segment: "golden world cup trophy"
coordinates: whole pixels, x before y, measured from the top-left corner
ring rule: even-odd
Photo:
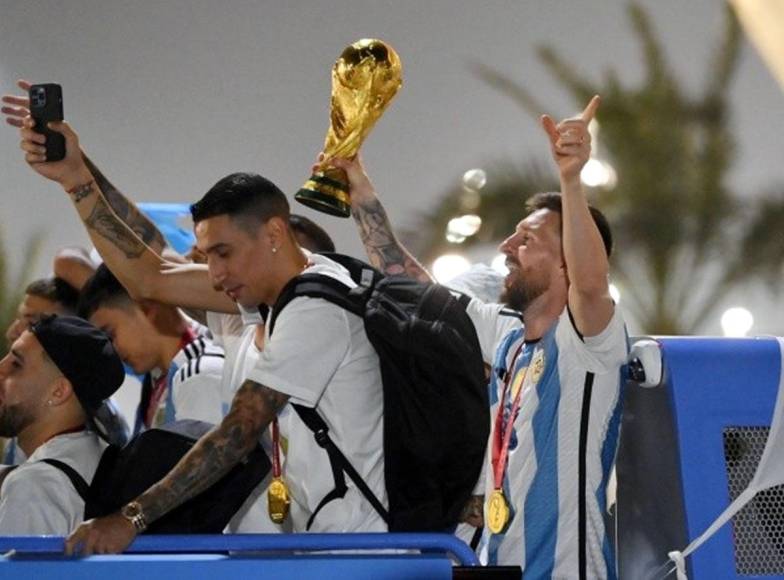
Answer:
[[[294,197],[298,201],[314,209],[340,217],[347,217],[351,214],[348,180],[344,170],[329,166],[329,160],[337,157],[350,158],[356,155],[366,136],[383,113],[402,84],[400,59],[393,48],[379,39],[362,39],[347,47],[332,67],[332,87],[330,125],[323,148],[324,160],[316,171]]]

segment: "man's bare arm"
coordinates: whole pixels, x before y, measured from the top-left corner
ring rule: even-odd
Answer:
[[[162,234],[150,220],[108,180],[83,151],[80,151],[82,159],[98,185],[103,192],[109,204],[118,216],[122,220],[147,244],[156,252],[160,253],[166,244],[165,240]],[[11,125],[21,129],[23,121],[30,113],[28,92],[31,86],[31,82],[24,80],[18,80],[17,85],[25,94],[17,95],[3,95],[2,102],[10,106],[2,106],[2,112],[6,117],[6,121]]]
[[[113,186],[80,149],[77,134],[65,123],[60,123],[59,130],[66,138],[66,159],[58,162],[45,162],[43,136],[32,131],[32,121],[29,115],[29,99],[25,96],[4,95],[2,111],[8,124],[19,128],[26,160],[37,173],[60,184],[70,195],[93,243],[105,262],[135,300],[147,299],[191,309],[233,313],[237,312],[236,306],[226,295],[213,289],[207,272],[201,271],[182,274],[163,275],[160,270],[164,262],[160,256],[164,243],[161,233],[134,205]],[[26,92],[32,86],[26,81],[18,81],[19,88]]]
[[[556,125],[550,116],[542,116],[543,126],[550,140],[551,152],[559,170],[562,194],[562,244],[569,282],[568,303],[577,328],[584,336],[595,336],[607,327],[614,313],[614,305],[609,293],[609,261],[600,233],[591,215],[581,182],[580,172],[590,157],[591,141],[588,125],[595,115],[600,102],[599,97],[595,95],[579,118],[566,120]]]
[[[378,197],[352,204],[352,212],[358,227],[361,239],[371,264],[388,275],[405,275],[423,282],[433,282],[432,278],[422,265],[417,261],[399,241],[392,231],[392,227],[385,210]]]
[[[394,233],[388,216],[363,168],[360,157],[358,154],[353,160],[335,159],[330,163],[345,170],[349,178],[352,213],[357,224],[360,236],[371,264],[387,275],[404,275],[423,282],[433,282],[434,280],[427,270],[420,264],[400,242]]]
[[[231,313],[237,313],[236,306],[229,297],[213,288],[207,272],[201,269],[186,272],[166,274],[162,272],[165,261],[155,252],[125,223],[121,220],[110,206],[99,186],[85,174],[75,181],[82,183],[69,191],[70,197],[94,245],[108,266],[135,300],[150,300],[181,307]]]
[[[164,236],[151,220],[140,211],[137,206],[121,193],[103,174],[87,155],[82,151],[83,160],[107,202],[117,217],[127,225],[140,239],[156,253],[160,254],[166,246]]]
[[[236,394],[230,412],[217,427],[199,441],[183,458],[168,475],[137,498],[142,507],[148,522],[152,522],[174,508],[200,493],[219,480],[254,448],[259,437],[288,400],[288,396],[247,379]]]
[[[258,438],[288,400],[288,396],[253,381],[246,381],[236,393],[230,412],[219,425],[198,441],[194,446],[165,477],[135,499],[141,506],[146,522],[151,523],[186,501],[202,492],[222,478],[231,468],[248,455],[257,443]],[[65,541],[65,554],[120,553],[133,541],[137,533],[134,525],[119,512],[82,523]]]

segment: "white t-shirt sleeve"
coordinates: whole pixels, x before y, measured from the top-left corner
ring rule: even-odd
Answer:
[[[506,308],[504,305],[495,303],[484,303],[473,298],[467,306],[466,310],[474,325],[478,337],[483,359],[488,365],[493,363],[496,349],[503,338],[512,330],[521,326],[521,318],[519,314]]]
[[[248,374],[248,379],[289,396],[293,402],[312,407],[316,406],[324,390],[349,352],[351,334],[347,317],[351,315],[341,308],[322,299],[306,297],[296,297],[278,315],[272,335],[267,337],[264,348],[256,365]]]
[[[628,351],[628,340],[622,315],[616,306],[612,317],[605,329],[595,336],[581,338],[574,326],[567,307],[561,314],[556,332],[556,337],[559,344],[568,343],[574,350],[582,364],[590,372],[601,374],[613,371],[626,362]]]
[[[68,478],[56,468],[45,464],[37,464],[18,468],[5,479],[0,497],[0,535],[67,535],[71,533],[73,525],[83,520],[84,504]]]
[[[177,371],[172,382],[173,396],[177,419],[192,419],[215,424],[220,423],[223,417],[222,372],[224,359],[216,356],[201,356],[197,359],[191,360]]]

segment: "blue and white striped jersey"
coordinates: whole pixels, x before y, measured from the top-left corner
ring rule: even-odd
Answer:
[[[222,390],[222,375],[224,363],[224,353],[222,348],[214,345],[205,327],[192,322],[191,325],[196,335],[192,341],[182,347],[174,356],[165,376],[166,386],[165,398],[161,401],[153,426],[158,426],[184,419],[192,419],[214,424],[220,423],[224,414]],[[134,437],[144,430],[143,419],[146,407],[144,391],[152,390],[152,384],[162,378],[162,373],[153,371],[144,377],[142,400],[138,406],[133,434]]]
[[[521,383],[520,407],[513,424],[507,467],[503,479],[503,491],[510,504],[510,521],[501,533],[493,534],[486,529],[479,548],[480,560],[490,565],[522,565],[525,578],[615,578],[615,565],[604,523],[607,481],[615,458],[620,424],[622,371],[628,352],[625,325],[617,309],[606,329],[598,336],[582,338],[576,330],[566,309],[540,340],[531,343],[523,341],[524,327],[502,316],[500,307],[473,302],[468,309],[479,332],[480,341],[501,340],[496,345],[482,344],[483,352],[494,351],[490,397],[493,420],[501,408],[508,416],[512,400],[508,391],[504,401],[500,401],[506,376],[512,385],[518,375],[527,377]],[[489,499],[494,485],[489,451],[484,492]],[[544,367],[533,373],[531,362],[543,356]],[[522,348],[513,369],[508,368],[521,344]]]

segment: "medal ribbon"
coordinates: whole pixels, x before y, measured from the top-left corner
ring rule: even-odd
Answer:
[[[274,417],[272,424],[272,466],[273,478],[281,478],[280,448],[280,439],[278,418]]]
[[[504,412],[507,390],[514,380],[516,363],[525,343],[523,341],[518,348],[510,365],[511,372],[507,373],[502,392],[501,403],[495,421],[492,455],[492,461],[495,490],[501,490],[503,478],[506,468],[509,446],[516,416],[519,410],[521,395],[531,373],[527,371],[521,385],[514,396],[508,422],[504,423]]]
[[[144,423],[147,428],[151,427],[153,423],[159,406],[167,387],[168,379],[168,373],[162,375],[155,380],[150,399],[145,415]],[[196,339],[197,335],[190,327],[186,327],[181,336],[179,350],[181,350]]]

